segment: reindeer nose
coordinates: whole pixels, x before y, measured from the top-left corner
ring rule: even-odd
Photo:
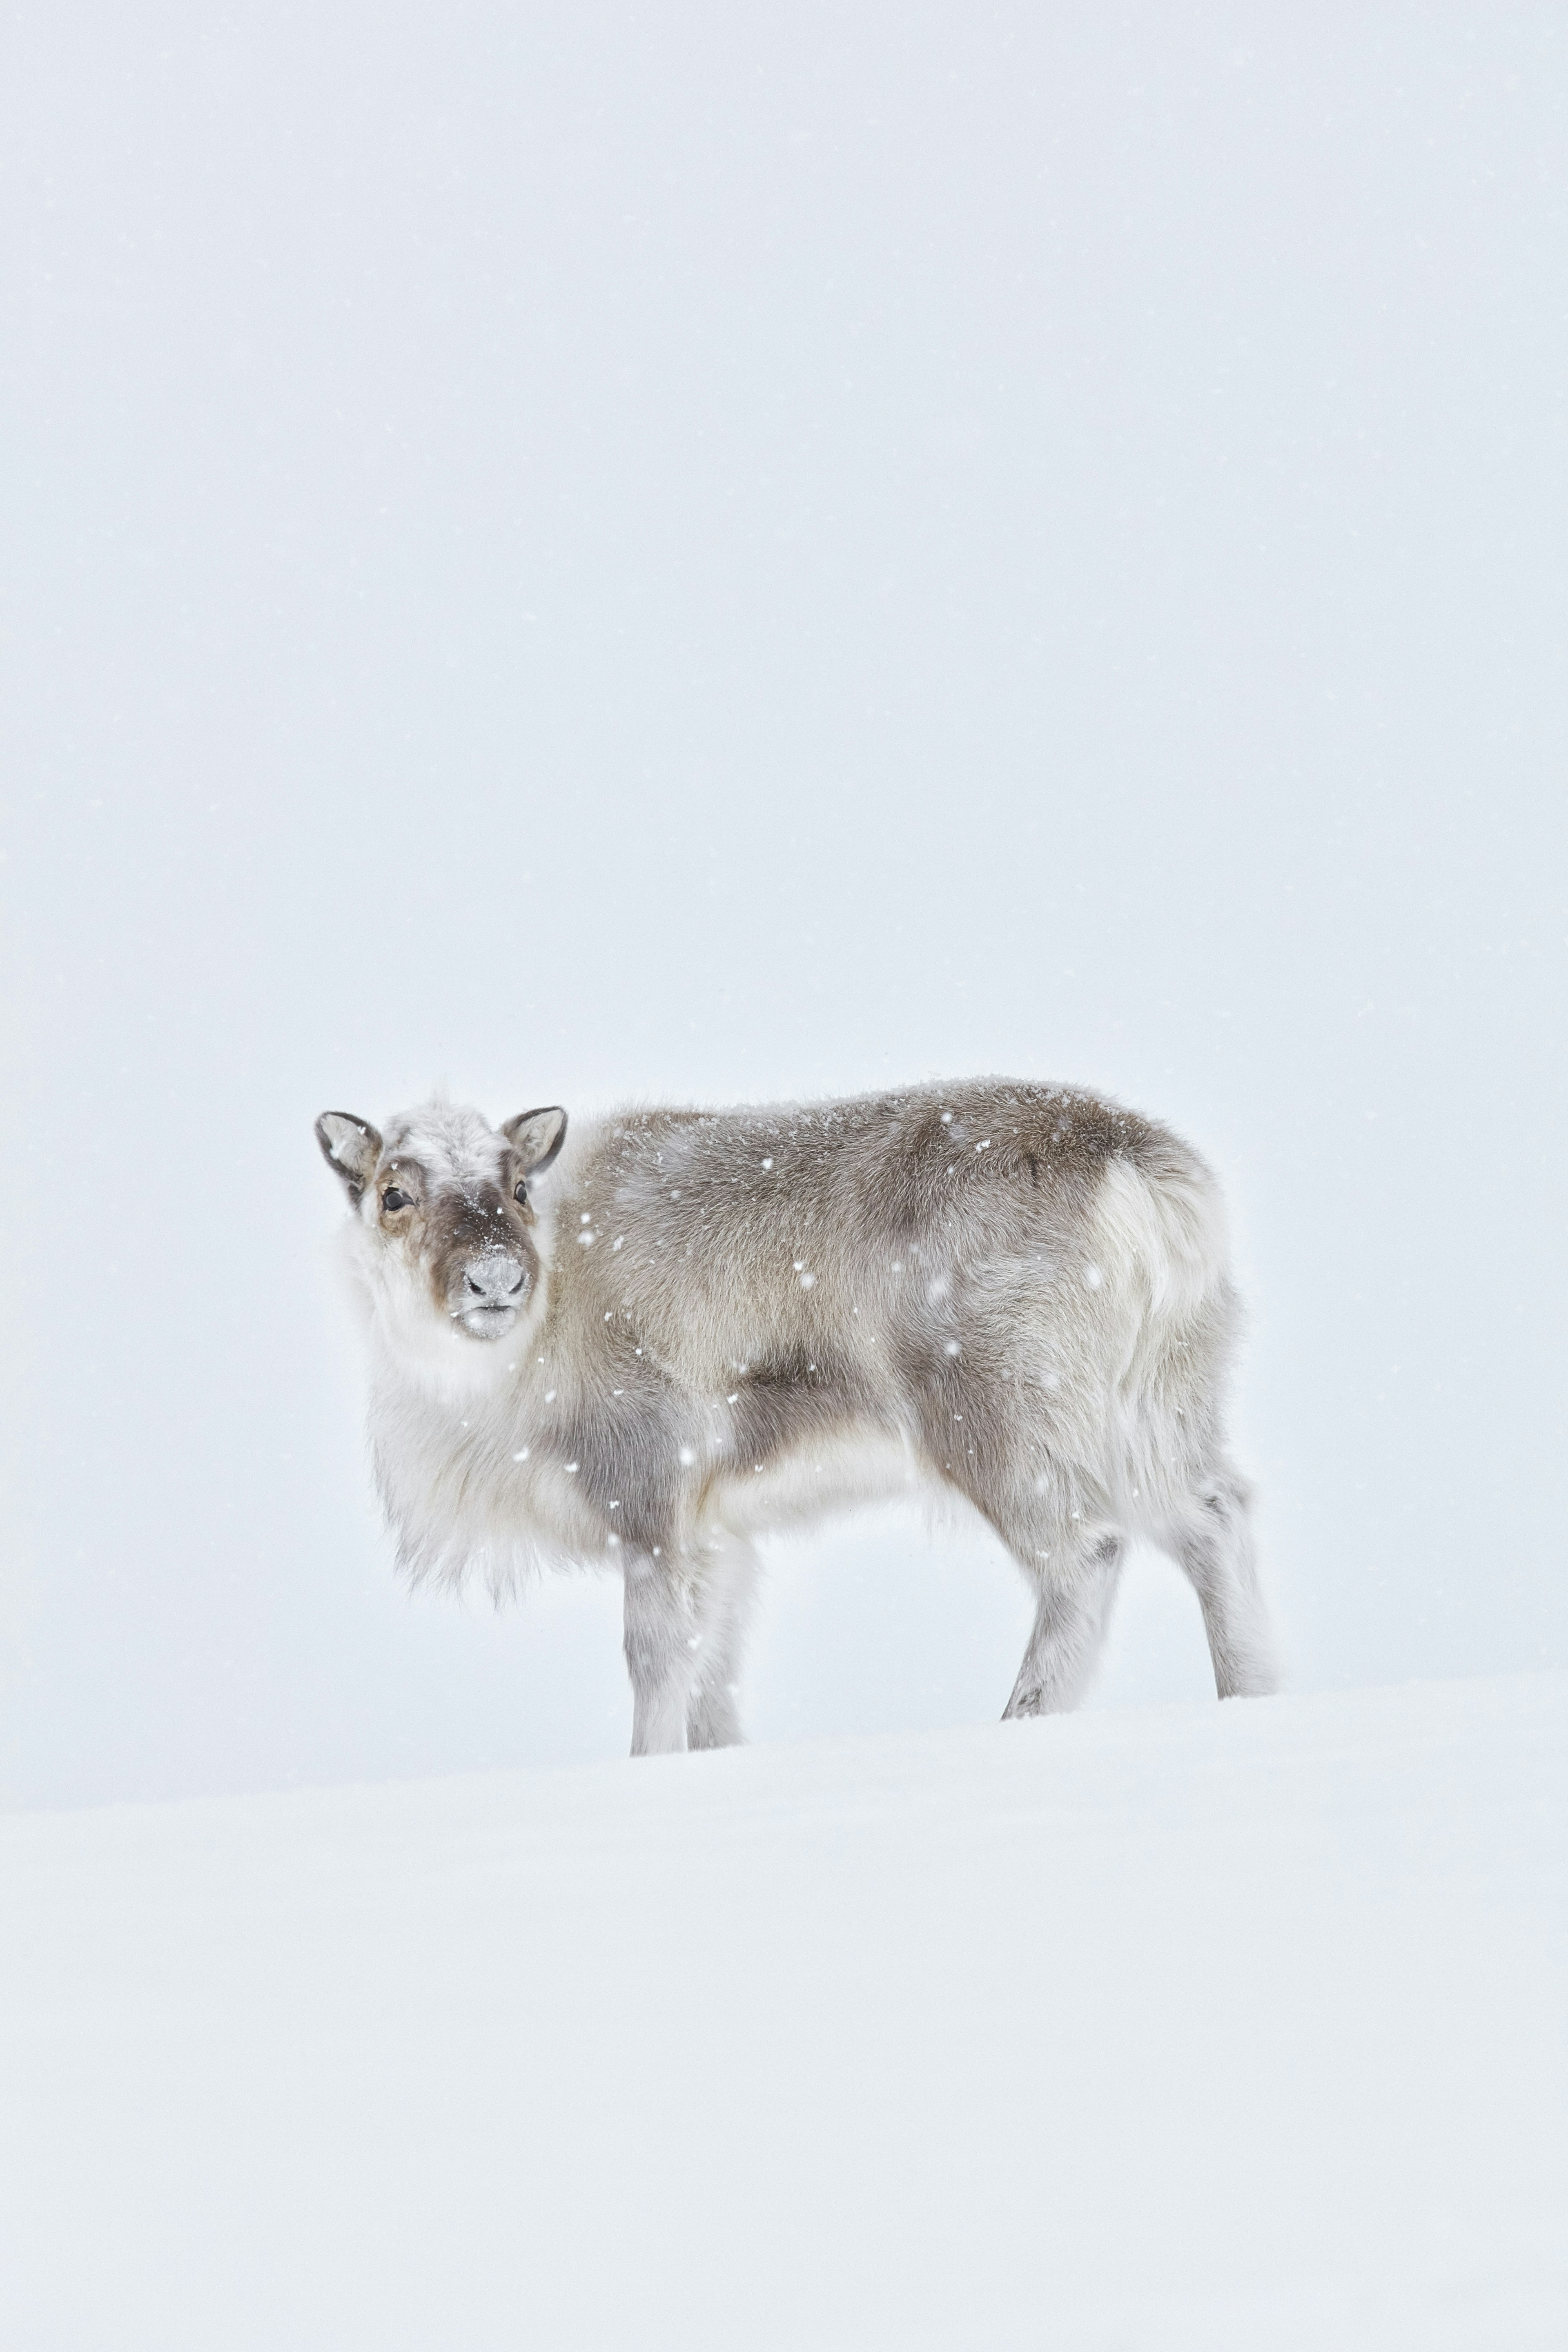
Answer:
[[[468,1263],[464,1273],[464,1289],[477,1300],[493,1304],[508,1304],[516,1299],[524,1287],[526,1277],[524,1270],[511,1258],[503,1256],[489,1256]]]

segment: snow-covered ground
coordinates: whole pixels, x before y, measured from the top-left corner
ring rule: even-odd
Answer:
[[[514,1775],[12,1819],[0,1826],[5,1926],[1,2336],[18,2352],[616,2347],[616,2352],[912,2347],[1484,2352],[1568,2342],[1563,1807],[1568,1677],[1560,1675],[1140,1712]]]

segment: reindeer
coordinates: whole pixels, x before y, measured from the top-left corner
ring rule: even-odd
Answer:
[[[1221,1698],[1275,1688],[1270,1633],[1254,1568],[1247,1489],[1226,1454],[1222,1397],[1237,1325],[1217,1187],[1203,1161],[1170,1131],[1088,1091],[986,1079],[821,1104],[722,1110],[629,1108],[572,1129],[559,1106],[528,1110],[492,1129],[478,1112],[435,1100],[376,1128],[344,1112],[321,1115],[317,1139],[349,1195],[348,1254],[369,1314],[371,1448],[400,1565],[413,1580],[484,1578],[499,1600],[541,1565],[602,1564],[622,1574],[635,1755],[721,1746],[740,1738],[736,1682],[763,1533],[921,1486],[962,1496],[996,1530],[1035,1591],[1037,1612],[1005,1717],[1070,1709],[1092,1675],[1128,1541],[1142,1537],[1173,1555],[1197,1593]]]

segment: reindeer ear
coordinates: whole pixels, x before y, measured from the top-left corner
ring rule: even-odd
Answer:
[[[352,1201],[357,1204],[378,1162],[384,1141],[377,1129],[353,1115],[328,1110],[315,1121],[315,1136],[329,1164],[346,1186]]]
[[[564,1142],[567,1126],[567,1113],[558,1106],[530,1110],[503,1122],[500,1131],[509,1139],[521,1159],[525,1177],[542,1173],[557,1157]]]

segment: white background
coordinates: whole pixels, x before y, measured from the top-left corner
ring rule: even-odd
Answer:
[[[768,1098],[988,1069],[1095,1083],[1182,1127],[1227,1181],[1253,1324],[1238,1411],[1297,1687],[1518,1669],[1568,1657],[1563,1528],[1564,387],[1568,385],[1564,22],[1553,7],[548,6],[58,5],[0,29],[0,426],[4,443],[5,1471],[0,1790],[10,1802],[72,1802],[618,1753],[627,1720],[609,1590],[556,1586],[507,1622],[397,1591],[364,1489],[353,1349],[324,1264],[339,1202],[309,1130],[328,1105],[377,1117],[443,1083],[498,1118],[539,1101]],[[750,1693],[759,1734],[972,1721],[1000,1711],[1026,1612],[997,1550],[882,1520],[780,1554]],[[1146,1563],[1101,1699],[1194,1695],[1206,1674],[1194,1608]]]

